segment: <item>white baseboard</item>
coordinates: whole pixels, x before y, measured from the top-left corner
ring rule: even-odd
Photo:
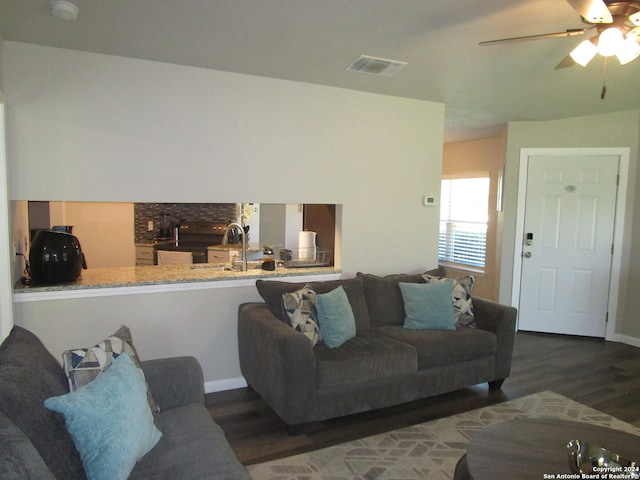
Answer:
[[[241,388],[247,387],[246,380],[242,377],[205,382],[204,386],[205,390],[205,393],[211,393]]]
[[[612,339],[610,340],[616,342],[623,343],[640,348],[640,338],[632,337],[627,335],[619,334],[614,334]]]

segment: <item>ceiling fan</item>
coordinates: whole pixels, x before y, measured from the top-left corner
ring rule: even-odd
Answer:
[[[478,44],[484,46],[515,42],[583,35],[591,31],[595,34],[581,43],[564,59],[557,65],[555,69],[567,67],[577,64],[585,67],[598,53],[606,58],[615,55],[618,59],[621,65],[625,65],[640,56],[640,0],[566,0],[580,15],[587,28],[571,29],[561,32],[507,38],[482,42]]]

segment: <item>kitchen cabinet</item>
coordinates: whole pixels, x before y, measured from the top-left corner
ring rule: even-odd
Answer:
[[[239,257],[240,253],[239,250],[221,249],[216,249],[208,248],[208,263],[229,263],[232,261],[232,257]]]
[[[136,266],[154,265],[154,248],[152,244],[136,244]]]
[[[229,263],[235,260],[239,260],[241,255],[241,250],[242,248],[240,244],[228,244],[226,245],[217,245],[208,247],[208,263]],[[247,248],[247,261],[255,261],[262,260],[263,256],[263,249],[258,244],[250,244]]]

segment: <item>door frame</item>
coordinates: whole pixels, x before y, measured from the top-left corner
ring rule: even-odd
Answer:
[[[530,157],[535,156],[600,156],[607,155],[619,157],[619,181],[616,199],[616,206],[614,222],[613,252],[609,285],[609,295],[607,307],[608,315],[605,332],[605,340],[613,340],[615,335],[617,316],[617,312],[622,266],[623,236],[625,226],[624,222],[628,184],[628,176],[630,164],[630,147],[598,147],[596,148],[521,148],[520,155],[516,223],[512,287],[512,305],[519,309],[522,266],[522,259],[521,255],[523,248],[525,213],[525,204],[527,191],[528,169]]]

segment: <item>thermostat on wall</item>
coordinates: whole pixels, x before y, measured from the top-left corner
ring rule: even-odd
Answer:
[[[436,206],[437,204],[437,197],[435,196],[425,195],[423,198],[423,205],[426,206]]]

